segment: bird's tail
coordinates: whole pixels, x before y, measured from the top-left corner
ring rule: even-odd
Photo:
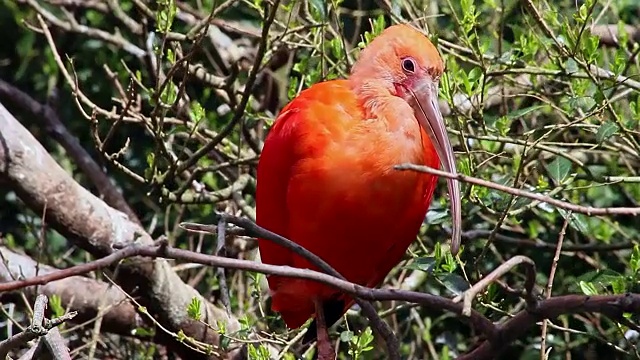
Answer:
[[[293,329],[301,327],[314,313],[314,308],[313,304],[309,299],[305,291],[299,291],[296,287],[292,280],[285,284],[275,285],[282,279],[270,279],[275,286],[272,287],[276,290],[271,290],[271,309],[281,315],[288,328]]]

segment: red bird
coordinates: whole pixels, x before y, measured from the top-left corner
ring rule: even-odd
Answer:
[[[412,163],[438,168],[440,164],[447,172],[456,173],[454,155],[438,105],[438,82],[443,71],[443,62],[433,44],[420,32],[406,25],[395,25],[386,29],[363,50],[348,79],[321,82],[305,90],[282,109],[265,140],[257,171],[257,223],[264,228],[288,238],[320,257],[351,282],[370,287],[378,286],[401,259],[418,232],[428,209],[437,181],[437,176],[418,172],[394,170],[394,165]],[[339,319],[354,302],[350,297],[331,287],[307,280],[270,276],[268,280],[272,298],[272,309],[280,313],[289,328],[298,328],[313,316],[318,320],[311,332],[318,337],[318,353],[328,357],[332,350],[326,329]],[[263,263],[318,270],[302,257],[265,239],[259,239],[259,249]],[[460,240],[460,194],[457,180],[447,179],[454,226],[451,251],[457,253]]]

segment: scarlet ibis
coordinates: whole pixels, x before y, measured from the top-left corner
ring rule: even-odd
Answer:
[[[257,171],[257,224],[290,239],[323,259],[349,281],[368,287],[378,286],[403,256],[418,232],[428,210],[437,181],[437,176],[416,172],[395,170],[394,165],[408,162],[436,168],[440,166],[447,172],[456,173],[455,159],[438,104],[438,84],[444,69],[443,62],[436,48],[424,34],[407,25],[394,25],[384,30],[362,50],[348,78],[317,83],[302,92],[282,109],[265,140]],[[337,321],[353,303],[352,298],[333,288],[313,281],[271,275],[268,280],[272,298],[272,310],[279,312],[289,328],[299,328],[313,315],[317,324],[308,331],[317,336],[319,359],[332,359],[334,351],[330,343],[327,328]],[[318,270],[301,256],[265,239],[257,239],[263,263]],[[456,180],[448,178],[453,228],[451,251],[457,254],[460,242],[460,190]]]

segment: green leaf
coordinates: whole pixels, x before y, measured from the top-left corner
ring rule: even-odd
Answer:
[[[321,15],[322,19],[325,19],[326,17],[325,6],[325,1],[319,0],[310,0],[310,3],[313,8],[317,11],[317,13]]]
[[[586,56],[588,62],[591,63],[595,62],[597,60],[599,52],[599,38],[595,36],[585,35],[583,39],[585,56]]]
[[[501,116],[495,123],[495,127],[498,131],[498,133],[502,136],[507,136],[510,127],[512,122],[512,119],[511,119],[506,116]]]
[[[355,334],[351,331],[343,331],[340,335],[340,340],[347,343],[350,342],[354,335]]]
[[[62,305],[61,297],[58,295],[54,294],[50,297],[49,301],[49,305],[51,309],[54,316],[55,317],[60,317],[64,315],[65,314],[65,310],[63,306]]]
[[[427,212],[426,219],[426,223],[430,225],[437,225],[443,223],[448,220],[449,214],[450,213],[446,210],[430,210]]]
[[[582,281],[580,281],[579,284],[581,291],[586,295],[592,296],[593,295],[597,295],[598,293],[593,283]]]
[[[434,268],[436,264],[436,257],[423,257],[414,259],[411,263],[403,267],[406,269],[416,270],[423,271],[428,273],[432,273]]]
[[[574,96],[576,97],[571,97],[567,102],[568,105],[573,109],[579,108],[585,111],[587,111],[591,109],[596,105],[596,101],[590,96]]]
[[[162,0],[158,2],[158,10],[156,13],[156,28],[158,32],[164,33],[168,33],[171,29],[175,18],[177,14],[177,6],[174,0]]]
[[[596,270],[588,272],[582,275],[577,278],[578,281],[582,281],[590,283],[598,283],[603,286],[607,286],[612,284],[614,282],[623,277],[623,275],[615,271],[608,269],[604,269],[602,270]]]
[[[537,105],[535,106],[527,107],[525,108],[516,110],[511,112],[506,115],[505,116],[509,119],[513,120],[524,116],[531,112],[532,112],[541,108],[545,107],[545,105]]]
[[[639,245],[635,244],[631,256],[630,263],[630,267],[633,274],[636,274],[640,268],[640,249]]]
[[[611,121],[606,121],[599,127],[597,132],[596,135],[596,141],[600,144],[604,141],[606,140],[617,133],[619,129],[619,126],[615,123]]]
[[[570,58],[565,62],[565,68],[567,73],[570,74],[575,73],[579,71],[579,69],[578,65],[574,59]]]
[[[457,266],[457,264],[454,258],[450,252],[446,252],[444,256],[444,263],[441,264],[441,268],[446,271],[450,273],[452,273],[456,270]]]
[[[571,162],[567,159],[563,157],[558,156],[555,160],[550,163],[547,167],[549,174],[556,182],[560,183],[566,178],[569,173],[571,169]]]
[[[200,320],[201,316],[201,302],[197,297],[193,297],[189,305],[188,306],[187,310],[189,317],[195,320]]]
[[[150,337],[154,336],[154,333],[153,329],[147,329],[140,327],[138,327],[133,330],[133,335],[135,336],[144,338],[145,337]]]
[[[468,290],[470,286],[468,282],[463,278],[459,275],[452,273],[447,273],[439,277],[439,279],[447,289],[456,295],[461,295],[464,291]]]
[[[626,292],[626,283],[623,277],[618,277],[620,278],[615,279],[611,284],[614,294],[622,294]]]
[[[572,213],[570,217],[570,226],[575,229],[584,234],[587,235],[591,233],[591,228],[589,225],[589,219],[584,214],[580,214]]]
[[[203,120],[205,116],[205,111],[201,104],[197,101],[193,101],[191,105],[190,113],[191,117],[196,124]]]

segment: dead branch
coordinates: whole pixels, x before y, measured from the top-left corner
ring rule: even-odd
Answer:
[[[51,320],[45,319],[45,312],[48,302],[48,296],[40,294],[35,301],[31,325],[21,332],[7,339],[0,342],[0,359],[6,359],[9,352],[14,349],[25,345],[32,340],[39,338],[44,338],[50,334],[50,330],[54,329],[59,325],[74,318],[76,314],[75,312],[70,312],[58,318]],[[70,360],[71,358],[62,338],[59,332],[55,331],[53,335],[47,340],[45,340],[49,351],[56,360]]]

